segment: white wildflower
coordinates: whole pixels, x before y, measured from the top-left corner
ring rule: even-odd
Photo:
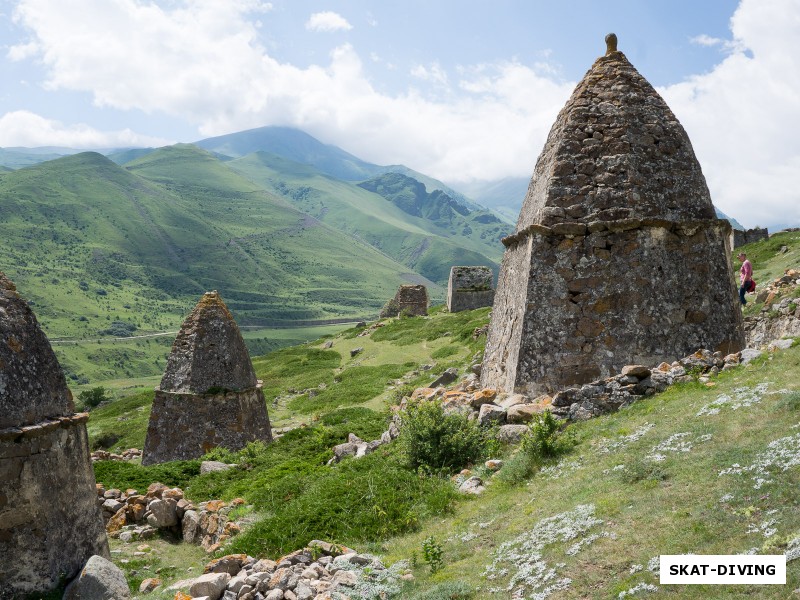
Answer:
[[[726,503],[731,501],[734,499],[734,495],[731,493],[727,493],[721,497],[718,502],[721,503]]]
[[[617,597],[619,599],[625,598],[627,596],[632,596],[637,594],[641,591],[654,592],[658,591],[658,587],[654,585],[642,582],[633,587],[628,590],[619,593]]]
[[[800,465],[800,433],[775,440],[768,445],[766,450],[757,456],[753,464],[743,467],[738,464],[732,466],[719,472],[719,476],[734,474],[752,473],[752,477],[754,484],[754,489],[759,490],[766,484],[772,481],[770,472],[780,471],[784,472],[793,467]]]
[[[660,574],[660,556],[656,556],[651,558],[648,562],[647,569],[651,572],[655,574]]]
[[[695,416],[708,416],[718,414],[723,407],[733,410],[737,410],[740,408],[749,408],[755,404],[760,403],[768,387],[768,383],[761,383],[752,388],[744,387],[736,388],[732,393],[732,397],[726,394],[720,395],[717,399],[706,405]]]
[[[569,587],[571,579],[559,576],[557,569],[564,568],[557,565],[552,568],[542,556],[544,548],[555,543],[572,541],[586,534],[594,527],[603,523],[594,516],[595,507],[591,505],[579,505],[574,510],[543,519],[534,525],[532,529],[501,545],[494,553],[494,559],[482,575],[492,581],[503,575],[509,568],[512,572],[508,585],[504,589],[494,588],[495,593],[510,592],[512,598],[525,598],[543,600],[555,592]]]
[[[640,439],[649,431],[654,427],[654,424],[648,423],[644,423],[643,425],[636,429],[633,433],[626,436],[620,436],[614,440],[604,439],[599,442],[599,447],[598,449],[600,453],[610,453],[619,450]]]
[[[640,564],[632,564],[629,571],[630,574],[634,574],[640,572],[644,569],[644,566]]]

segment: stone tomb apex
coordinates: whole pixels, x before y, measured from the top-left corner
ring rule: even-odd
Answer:
[[[731,353],[743,347],[743,323],[735,292],[730,261],[730,223],[716,218],[708,188],[686,132],[661,97],[616,48],[616,36],[610,35],[607,54],[596,60],[557,117],[535,168],[514,234],[502,240],[506,246],[489,329],[482,371],[483,386],[538,394],[617,373],[628,363],[651,365],[685,356],[701,347]]]
[[[110,558],[103,521],[96,503],[95,479],[90,460],[86,425],[87,413],[75,413],[73,401],[62,370],[48,341],[27,303],[17,292],[13,283],[0,271],[0,558],[0,598],[14,598],[54,589],[62,576],[73,577],[94,554]]]
[[[169,461],[197,458],[218,446],[238,451],[251,441],[271,442],[272,436],[265,401],[244,341],[230,312],[215,290],[204,294],[193,311],[186,319],[173,345],[161,383],[156,390],[143,453],[142,465],[148,465]]]

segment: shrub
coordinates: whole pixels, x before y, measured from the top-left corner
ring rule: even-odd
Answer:
[[[529,430],[522,438],[521,447],[522,451],[538,459],[542,459],[555,457],[568,451],[573,444],[571,437],[561,435],[561,421],[552,415],[551,411],[546,411],[532,420],[529,426]]]
[[[553,416],[548,410],[537,416],[529,425],[529,429],[523,437],[519,449],[504,465],[498,473],[498,479],[508,484],[517,484],[526,479],[535,471],[546,463],[569,451],[575,444],[574,438],[562,431],[562,422]]]
[[[442,471],[454,472],[479,459],[484,451],[486,436],[477,423],[460,414],[446,414],[438,402],[424,402],[409,406],[403,417],[403,424],[400,435],[400,443],[410,467],[424,470],[430,473]]]
[[[78,398],[85,411],[96,407],[101,403],[110,399],[106,394],[105,387],[99,386],[89,390],[85,390],[79,393]]]
[[[431,573],[434,574],[443,568],[443,550],[441,544],[432,536],[428,536],[422,543],[423,557],[426,563],[429,565]]]

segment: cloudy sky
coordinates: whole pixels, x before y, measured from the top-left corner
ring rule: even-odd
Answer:
[[[166,145],[267,125],[294,126],[373,163],[406,165],[454,185],[513,177],[529,177],[556,114],[595,58],[604,53],[604,34],[616,31],[620,49],[664,97],[688,131],[718,207],[746,226],[800,225],[800,0],[569,0],[397,0],[0,0],[0,147],[64,146],[86,148]]]

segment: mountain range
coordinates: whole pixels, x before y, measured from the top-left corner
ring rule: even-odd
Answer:
[[[384,167],[369,163],[294,129],[269,127],[157,149],[117,149],[91,153],[61,148],[0,149],[0,236],[0,266],[37,307],[37,313],[51,337],[90,338],[126,322],[130,332],[158,331],[176,326],[203,291],[218,289],[242,325],[264,326],[374,315],[401,283],[425,283],[434,299],[441,300],[451,265],[488,265],[496,270],[503,251],[499,240],[513,227],[493,212],[476,205],[442,183],[403,167]]]

